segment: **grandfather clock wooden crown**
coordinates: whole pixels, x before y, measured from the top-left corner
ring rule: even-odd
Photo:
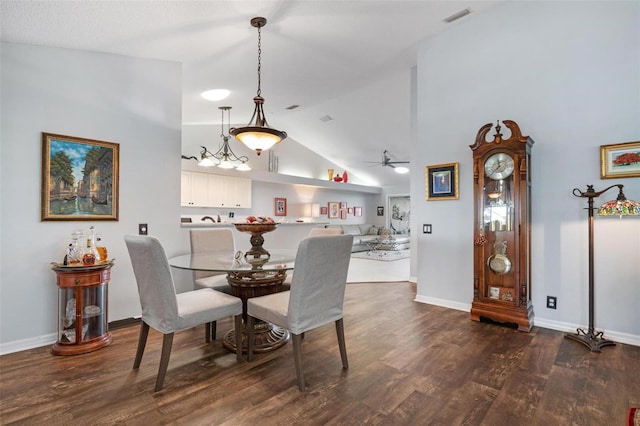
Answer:
[[[534,314],[531,299],[531,180],[530,170],[531,150],[534,142],[529,136],[523,136],[517,123],[511,120],[503,120],[502,123],[511,133],[506,140],[501,132],[500,122],[496,122],[493,140],[487,140],[487,135],[495,125],[490,122],[478,130],[475,143],[470,146],[473,154],[474,204],[474,290],[470,319],[478,321],[483,318],[502,323],[515,324],[520,331],[529,331],[533,325]]]

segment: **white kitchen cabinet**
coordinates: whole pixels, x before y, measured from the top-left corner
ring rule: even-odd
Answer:
[[[186,171],[182,171],[181,176],[181,205],[189,207],[245,208],[251,208],[251,180],[246,178],[239,178],[231,176],[227,176]]]
[[[181,174],[181,206],[194,207],[209,207],[208,191],[209,181],[207,174],[182,171]]]

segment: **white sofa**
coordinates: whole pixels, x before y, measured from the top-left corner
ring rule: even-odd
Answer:
[[[371,224],[358,224],[356,225],[327,225],[326,228],[337,228],[341,229],[343,234],[353,235],[353,241],[352,252],[357,252],[369,250],[372,248],[366,243],[377,239],[382,238],[381,232],[385,228],[375,226]],[[398,250],[410,248],[410,237],[406,234],[393,234],[389,236],[389,244],[382,244],[376,247],[379,250]]]

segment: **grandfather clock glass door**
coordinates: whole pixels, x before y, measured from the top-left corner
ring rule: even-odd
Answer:
[[[477,321],[484,318],[499,322],[517,324],[520,331],[529,331],[533,325],[533,311],[530,295],[530,154],[533,139],[521,135],[518,125],[514,121],[506,120],[502,122],[511,132],[509,139],[503,139],[499,122],[495,127],[496,132],[492,141],[487,141],[486,136],[493,126],[489,123],[481,128],[477,135],[475,144],[471,145],[474,161],[475,225],[474,256],[474,299],[472,303],[471,318]]]

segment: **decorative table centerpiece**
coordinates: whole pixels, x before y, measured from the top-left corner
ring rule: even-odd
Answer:
[[[250,241],[252,247],[244,255],[245,261],[257,269],[260,269],[264,264],[268,262],[270,258],[270,254],[267,250],[263,248],[264,239],[262,235],[267,232],[274,231],[278,225],[272,218],[263,216],[248,216],[246,222],[242,223],[234,223],[235,227],[238,231],[251,234]]]

